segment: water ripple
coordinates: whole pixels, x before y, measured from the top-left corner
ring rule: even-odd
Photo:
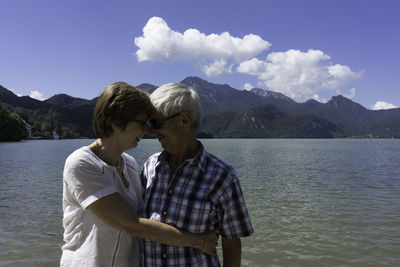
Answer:
[[[206,149],[233,165],[240,179],[255,232],[252,236],[242,239],[242,266],[400,266],[400,175],[400,143],[396,140],[202,140]],[[80,146],[89,144],[91,140],[64,140],[60,141],[35,141],[0,145],[0,266],[58,266],[62,241],[62,216],[61,205],[63,164],[67,155]],[[142,140],[140,147],[130,152],[141,165],[149,155],[160,150],[157,140]]]

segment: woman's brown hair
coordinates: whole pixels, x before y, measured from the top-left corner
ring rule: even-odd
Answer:
[[[124,82],[117,82],[106,87],[98,99],[94,110],[92,123],[94,132],[97,138],[109,137],[113,132],[112,124],[114,124],[124,131],[128,123],[134,119],[138,115],[144,114],[149,115],[154,111],[154,108],[147,93]]]

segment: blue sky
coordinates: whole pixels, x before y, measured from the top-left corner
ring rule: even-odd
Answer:
[[[170,82],[178,82],[189,76],[197,76],[213,83],[228,84],[237,89],[256,87],[281,92],[299,102],[312,98],[325,102],[335,95],[341,94],[370,109],[400,107],[400,33],[400,0],[333,0],[250,0],[246,1],[204,0],[200,1],[182,0],[138,1],[68,0],[0,0],[0,84],[20,95],[29,95],[43,100],[61,92],[86,99],[95,98],[109,84],[116,81],[124,81],[136,86],[144,82],[159,85]]]

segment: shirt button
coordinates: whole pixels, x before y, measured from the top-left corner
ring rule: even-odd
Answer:
[[[163,211],[163,215],[166,216],[167,215],[167,211]]]
[[[168,193],[171,195],[173,192],[173,190],[169,190]]]
[[[167,257],[167,255],[165,253],[163,254],[162,255],[162,256],[165,260]]]

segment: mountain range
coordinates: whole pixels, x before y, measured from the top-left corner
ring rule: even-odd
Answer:
[[[202,124],[200,130],[200,136],[213,136],[219,138],[343,138],[350,137],[373,138],[400,138],[400,108],[387,110],[370,110],[340,95],[332,97],[327,103],[321,103],[311,99],[303,103],[299,103],[280,93],[254,88],[250,90],[238,90],[226,84],[214,84],[197,77],[188,77],[180,82],[192,88],[199,94],[203,115]],[[64,94],[59,94],[43,101],[36,100],[27,96],[19,97],[9,90],[0,85],[0,102],[6,105],[9,110],[14,110],[40,134],[44,131],[55,131],[61,133],[61,138],[94,137],[91,127],[92,112],[97,99],[88,100],[74,97]],[[153,92],[157,86],[147,83],[136,86],[149,93]]]

